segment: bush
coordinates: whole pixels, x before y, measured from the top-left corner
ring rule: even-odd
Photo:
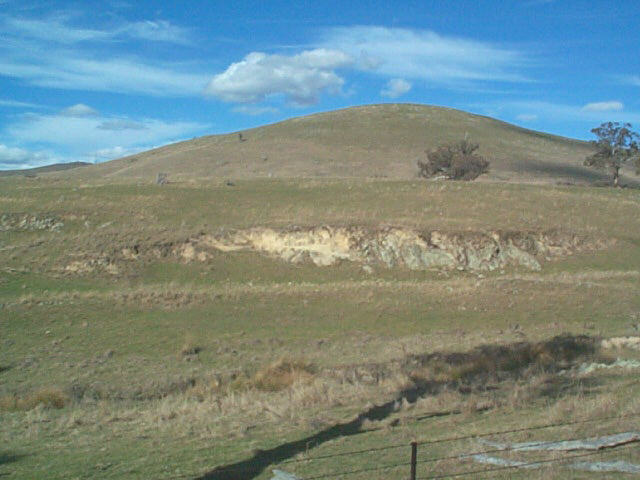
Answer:
[[[474,152],[480,147],[464,138],[464,140],[451,144],[443,145],[434,150],[427,152],[427,157],[426,161],[418,161],[419,173],[420,177],[428,178],[441,175],[449,179],[470,181],[487,172],[489,168],[489,161]]]

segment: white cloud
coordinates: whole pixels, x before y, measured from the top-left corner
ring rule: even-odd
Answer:
[[[0,18],[1,24],[4,30],[20,37],[68,45],[74,45],[85,42],[112,42],[116,40],[129,39],[186,44],[191,42],[188,30],[164,20],[128,22],[111,29],[87,29],[70,25],[68,17],[60,15],[42,19],[19,18],[6,16]]]
[[[59,146],[78,152],[83,152],[120,145],[126,147],[157,142],[183,136],[191,132],[201,130],[203,125],[192,122],[177,122],[169,123],[153,119],[138,121],[142,128],[130,129],[104,128],[105,123],[114,122],[120,120],[100,117],[70,117],[59,115],[29,115],[19,123],[9,126],[7,130],[11,137],[23,143],[42,143]]]
[[[83,58],[53,52],[47,57],[24,58],[16,61],[0,61],[0,70],[5,75],[27,80],[30,84],[45,87],[67,89],[129,93],[163,96],[179,96],[199,94],[209,77],[205,75],[177,72],[169,66],[156,66],[132,59],[115,58],[102,60]]]
[[[640,123],[640,112],[635,112],[616,110],[585,110],[583,106],[539,101],[505,101],[507,102],[480,104],[476,104],[475,106],[491,112],[496,115],[509,115],[518,116],[517,112],[527,111],[527,115],[535,115],[540,119],[546,122],[587,122],[595,125],[607,121],[629,122],[635,124]]]
[[[164,42],[180,44],[191,44],[189,32],[184,28],[174,25],[167,21],[160,20],[158,21],[144,21],[131,23],[121,28],[118,32],[125,33],[135,38],[159,42]]]
[[[240,105],[232,109],[233,112],[239,113],[256,116],[266,114],[273,114],[280,113],[278,109],[274,107],[264,106],[264,107],[253,105]]]
[[[129,53],[121,53],[132,49],[122,48],[122,40],[130,39],[137,40],[143,39],[179,43],[188,43],[188,36],[185,30],[163,21],[129,23],[112,30],[94,30],[71,27],[63,20],[58,19],[32,20],[16,19],[0,16],[0,72],[5,76],[21,79],[31,85],[51,88],[128,93],[162,96],[200,95],[211,75],[193,71],[193,65],[155,61],[152,56],[141,58]]]
[[[99,60],[79,57],[67,52],[52,52],[48,55],[40,54],[32,50],[21,59],[0,60],[0,71],[5,75],[23,79],[34,85],[53,88],[130,93],[163,96],[173,96],[196,95],[201,92],[209,77],[205,75],[190,73],[182,73],[169,66],[152,65],[132,58],[115,58]]]
[[[104,121],[96,127],[99,129],[116,131],[133,130],[143,130],[147,128],[144,124],[125,119],[117,119],[113,120]]]
[[[523,122],[530,122],[538,120],[538,115],[536,114],[519,114],[516,116],[516,120]]]
[[[586,112],[608,112],[613,111],[618,112],[623,110],[624,106],[622,102],[616,101],[607,101],[605,102],[597,102],[589,103],[583,106],[582,110]]]
[[[391,79],[380,92],[382,96],[393,98],[397,98],[401,96],[410,91],[412,87],[411,83],[410,83],[403,79],[395,78],[397,79]]]
[[[19,35],[23,37],[57,43],[66,44],[74,44],[86,41],[102,41],[107,40],[113,36],[113,32],[79,28],[66,25],[63,18],[50,18],[45,20],[37,19],[14,18],[5,16],[1,18],[4,31]]]
[[[53,115],[28,114],[16,123],[7,127],[3,133],[18,145],[41,145],[61,153],[60,154],[64,161],[75,160],[97,161],[107,158],[114,158],[122,152],[133,152],[173,142],[202,132],[208,125],[192,122],[167,122],[155,119],[132,119],[117,117],[107,117],[99,115],[89,116],[68,116],[61,113]],[[31,161],[38,161],[34,156]]]
[[[38,109],[43,108],[43,106],[32,103],[27,102],[23,102],[14,100],[10,100],[0,99],[0,106],[12,107],[19,108],[31,108]]]
[[[371,26],[335,27],[326,31],[322,39],[321,45],[327,48],[338,49],[360,60],[355,66],[364,70],[370,70],[388,77],[402,77],[412,79],[421,79],[442,83],[478,81],[522,82],[528,79],[516,71],[530,63],[522,52],[479,41],[440,35],[431,31]]]
[[[63,109],[60,113],[62,116],[75,117],[89,117],[98,115],[98,112],[94,109],[84,104],[80,103]]]
[[[49,162],[50,156],[43,152],[36,152],[14,147],[9,147],[3,144],[0,144],[0,170],[26,168],[34,166],[38,166]]]
[[[229,66],[226,71],[213,77],[205,89],[205,94],[219,98],[225,101],[244,103],[257,103],[272,95],[282,94],[295,105],[308,105],[317,103],[320,93],[324,91],[331,93],[339,92],[345,80],[335,73],[336,69],[352,65],[353,59],[342,51],[324,48],[306,51],[293,56],[271,55],[259,52],[250,53],[244,59]]]
[[[614,81],[619,84],[640,87],[640,75],[626,75],[611,75],[610,78]]]
[[[119,158],[137,153],[146,149],[147,148],[136,147],[138,148],[126,148],[118,145],[114,147],[100,149],[89,153],[88,157],[92,159],[95,164],[100,162],[114,159]]]

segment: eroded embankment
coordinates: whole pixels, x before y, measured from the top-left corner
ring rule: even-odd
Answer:
[[[242,251],[255,252],[291,263],[310,262],[318,266],[330,266],[345,261],[359,264],[370,273],[375,268],[407,268],[413,270],[450,270],[491,271],[509,266],[520,266],[532,270],[540,270],[543,262],[581,252],[603,249],[613,244],[614,240],[596,239],[558,231],[517,231],[451,232],[435,230],[429,231],[396,227],[367,228],[358,226],[342,227],[318,226],[305,228],[293,227],[279,229],[262,227],[231,231],[218,234],[204,233],[180,239],[148,239],[135,241],[113,238],[109,249],[98,254],[74,253],[62,270],[67,273],[88,273],[96,270],[114,274],[121,273],[137,263],[161,260],[177,260],[183,262],[207,262],[217,255]]]
[[[345,260],[372,266],[378,265],[390,268],[400,266],[415,270],[439,268],[465,270],[490,271],[510,265],[518,265],[534,270],[540,270],[542,261],[569,255],[581,251],[603,248],[606,243],[556,231],[538,232],[512,232],[506,231],[462,232],[423,231],[395,227],[368,229],[361,227],[340,227],[323,226],[307,228],[294,228],[278,230],[270,228],[255,228],[236,231],[217,236],[205,235],[192,241],[192,246],[205,245],[226,252],[245,250],[259,252],[295,263],[309,260],[319,266],[329,266]]]

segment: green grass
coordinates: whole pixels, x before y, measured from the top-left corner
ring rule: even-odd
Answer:
[[[60,180],[0,179],[0,213],[26,213],[59,218],[66,224],[60,232],[0,232],[0,395],[27,396],[41,389],[57,388],[70,396],[63,409],[37,407],[27,411],[0,410],[0,473],[16,478],[173,478],[185,474],[202,474],[218,465],[249,459],[253,448],[266,449],[316,433],[321,427],[348,420],[371,404],[393,399],[405,380],[393,377],[378,385],[340,380],[341,371],[376,362],[390,369],[407,355],[434,352],[464,352],[480,344],[543,340],[564,333],[610,336],[632,334],[640,315],[640,191],[543,186],[356,180],[246,180],[230,188],[217,183],[175,184],[162,187],[130,184],[80,185]],[[540,273],[516,267],[484,274],[377,268],[372,275],[351,262],[323,268],[308,264],[293,265],[252,252],[213,253],[209,261],[185,263],[171,257],[123,261],[117,253],[137,243],[145,248],[183,241],[195,235],[258,226],[325,225],[393,225],[427,230],[464,231],[557,229],[585,236],[618,239],[613,248],[544,262]],[[391,426],[375,422],[358,435],[336,439],[311,449],[309,456],[399,442],[541,423],[551,419],[638,411],[636,371],[595,373],[592,380],[571,380],[552,396],[538,391],[534,380],[500,386],[495,392],[441,393],[396,416],[463,408],[463,414]],[[319,371],[316,383],[279,392],[255,392],[231,381],[230,374],[248,377],[283,356],[310,361]],[[387,454],[370,459],[339,458],[326,464],[301,462],[294,471],[307,476],[396,460]],[[118,264],[117,276],[99,269],[79,275],[64,270],[74,259],[109,258]],[[591,430],[578,428],[535,438],[561,438],[635,426],[614,422]],[[469,451],[476,443],[429,449],[429,454]],[[188,339],[203,350],[190,358],[179,352]],[[235,389],[216,391],[210,384],[221,375]],[[484,414],[474,410],[472,402],[488,402],[493,408]],[[575,479],[569,471],[557,469],[548,474]],[[351,478],[385,479],[384,472]],[[444,471],[453,465],[435,464],[433,472]]]

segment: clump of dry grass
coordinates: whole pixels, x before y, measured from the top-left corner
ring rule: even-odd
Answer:
[[[256,388],[260,390],[273,392],[283,390],[290,387],[296,383],[308,383],[314,378],[316,371],[315,367],[310,363],[303,359],[287,358],[282,358],[261,369],[252,377],[251,382]]]
[[[190,334],[187,334],[182,345],[178,351],[178,356],[181,358],[197,355],[202,351],[202,347],[198,344],[194,336]]]
[[[22,396],[16,395],[9,395],[0,397],[0,411],[14,411],[19,410],[24,411],[31,410],[41,405],[46,408],[52,408],[61,409],[68,403],[69,399],[67,395],[61,390],[54,387],[40,389]]]

